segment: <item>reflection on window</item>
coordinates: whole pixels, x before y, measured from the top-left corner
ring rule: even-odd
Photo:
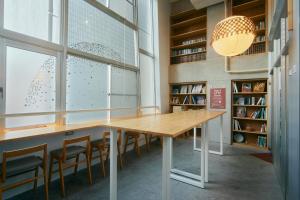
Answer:
[[[148,1],[143,0],[139,0],[138,3],[138,16],[139,36],[139,42],[140,48],[145,50],[151,53],[153,52],[153,46],[152,42],[153,38],[152,33],[152,21],[153,23],[152,14],[152,0],[146,0]]]
[[[155,100],[154,81],[155,83],[154,76],[154,63],[153,58],[150,57],[143,54],[140,54],[140,71],[141,89],[140,87],[141,95],[141,106],[154,106],[155,104]]]
[[[133,22],[133,4],[129,2],[126,0],[110,0],[109,4],[110,8],[111,9],[120,15],[125,18],[129,21]]]
[[[120,116],[132,116],[136,115],[137,109],[136,111],[137,105],[137,96],[126,96],[112,95],[111,98],[111,105],[112,109],[115,108],[130,108],[132,109],[127,109],[113,110],[111,113],[111,117]]]
[[[67,110],[83,110],[90,109],[88,110],[107,108],[107,65],[105,64],[89,60],[72,56],[68,56],[67,63],[67,78],[66,101],[66,106]]]
[[[68,46],[75,49],[97,55],[112,59],[123,63],[135,65],[135,56],[134,35],[134,31],[123,24],[94,7],[83,1],[73,0],[69,0],[69,9]]]
[[[61,1],[59,0],[4,0],[4,28],[10,30],[34,37],[52,42],[59,43],[60,29],[60,7]]]
[[[136,72],[120,68],[116,67],[112,67],[111,78],[112,81],[111,86],[111,92],[114,94],[131,94],[129,95],[135,94],[133,95],[137,94],[137,77]]]
[[[51,112],[55,111],[55,78],[56,58],[48,55],[19,49],[11,47],[7,47],[6,50],[6,105],[6,114],[21,113],[46,112]],[[6,123],[9,127],[21,125],[18,123],[22,122],[22,125],[45,122],[43,123],[49,123],[54,121],[53,115],[52,117],[44,116],[40,116],[38,117],[28,117],[23,119],[11,118],[7,119]]]

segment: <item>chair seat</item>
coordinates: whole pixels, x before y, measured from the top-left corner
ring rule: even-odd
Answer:
[[[126,132],[126,135],[133,137],[139,137],[140,135],[140,133],[136,132]]]
[[[100,145],[104,147],[106,140],[105,140],[101,138],[102,139],[98,139],[93,141],[91,141],[90,145],[91,143],[91,148],[93,149],[97,149],[99,146]]]
[[[6,176],[9,177],[14,176],[28,172],[35,170],[37,167],[42,166],[43,162],[43,161],[40,157],[36,156],[28,156],[26,157],[9,161],[6,164]],[[0,173],[1,175],[2,173],[2,165],[1,163]]]
[[[68,146],[66,149],[66,155],[67,159],[73,158],[77,156],[77,155],[82,153],[86,153],[86,148],[82,146]],[[52,150],[50,154],[55,157],[61,158],[63,154],[63,148],[59,148],[61,149]]]

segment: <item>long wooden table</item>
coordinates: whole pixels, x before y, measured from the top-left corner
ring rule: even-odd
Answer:
[[[121,129],[124,131],[134,131],[154,135],[163,136],[163,150],[162,183],[162,200],[170,200],[170,178],[199,187],[204,188],[204,182],[208,182],[208,137],[206,137],[206,132],[207,122],[221,116],[220,127],[223,127],[222,123],[223,123],[222,117],[225,112],[210,111],[204,110],[198,110],[196,111],[187,111],[176,113],[164,114],[145,116],[140,116],[132,118],[120,118],[109,120],[102,120],[84,123],[69,125],[51,125],[34,129],[22,130],[0,130],[0,143],[10,141],[17,141],[30,138],[42,136],[46,136],[58,134],[63,134],[67,132],[87,129],[104,127],[109,128],[111,133],[110,158],[110,200],[117,200],[117,129]],[[172,168],[172,139],[177,136],[191,129],[201,126],[202,131],[201,136],[201,171],[200,176],[180,170]]]
[[[162,183],[162,200],[170,200],[170,180],[171,178],[199,187],[204,188],[204,182],[208,182],[208,137],[206,137],[206,132],[207,122],[218,117],[221,117],[220,123],[221,121],[220,127],[223,127],[223,122],[222,117],[225,112],[210,111],[204,110],[196,110],[192,111],[188,111],[168,114],[157,115],[137,118],[115,121],[109,122],[103,126],[110,128],[111,135],[110,156],[110,200],[117,200],[117,129],[121,129],[127,131],[135,131],[154,135],[163,136]],[[193,128],[200,126],[202,124],[201,143],[202,150],[201,153],[201,176],[172,168],[172,139],[177,136]]]

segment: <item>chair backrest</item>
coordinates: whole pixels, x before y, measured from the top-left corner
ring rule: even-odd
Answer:
[[[104,133],[103,131],[103,138],[105,142],[106,140],[104,139],[109,139],[110,137],[110,132],[109,131],[105,131]],[[121,133],[122,135],[122,130],[120,129],[117,130],[118,136],[118,141],[120,145],[122,141]]]
[[[65,139],[63,145],[63,160],[67,159],[66,158],[67,150],[67,148],[69,145],[78,144],[86,143],[86,148],[88,153],[90,150],[90,136],[81,136],[83,137],[79,137],[70,139]]]
[[[37,153],[40,152],[42,152],[43,156],[42,157],[44,166],[46,166],[47,158],[47,144],[42,144],[35,146],[26,148],[3,152],[2,165],[2,172],[1,176],[2,182],[4,182],[6,178],[6,165],[8,160],[11,159]]]

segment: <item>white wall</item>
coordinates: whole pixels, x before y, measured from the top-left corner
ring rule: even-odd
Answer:
[[[170,67],[170,74],[169,76],[170,82],[202,81],[208,81],[207,96],[208,101],[207,104],[209,110],[210,100],[210,96],[209,94],[210,88],[221,87],[226,88],[226,110],[227,112],[224,117],[224,143],[230,143],[231,139],[231,91],[231,79],[238,79],[261,78],[267,78],[267,73],[257,73],[235,74],[231,74],[224,71],[224,57],[218,55],[209,45],[211,37],[215,24],[224,18],[224,4],[222,3],[207,8],[207,22],[208,26],[207,35],[207,60],[195,62],[172,65]],[[234,70],[260,69],[268,67],[267,62],[267,54],[260,54],[254,55],[236,57],[231,59],[231,69]],[[219,141],[219,129],[218,120],[213,120],[208,126],[210,136],[212,141]]]
[[[169,30],[170,24],[169,20],[170,12],[170,6],[169,1],[165,0],[154,0],[154,6],[156,6],[157,10],[156,16],[158,17],[154,19],[154,24],[158,22],[158,32],[154,36],[154,48],[156,60],[155,59],[156,81],[156,96],[157,104],[160,108],[161,112],[164,113],[168,112],[169,104],[168,106],[169,100],[169,85],[168,87],[169,80],[168,69],[170,62],[170,34]]]

